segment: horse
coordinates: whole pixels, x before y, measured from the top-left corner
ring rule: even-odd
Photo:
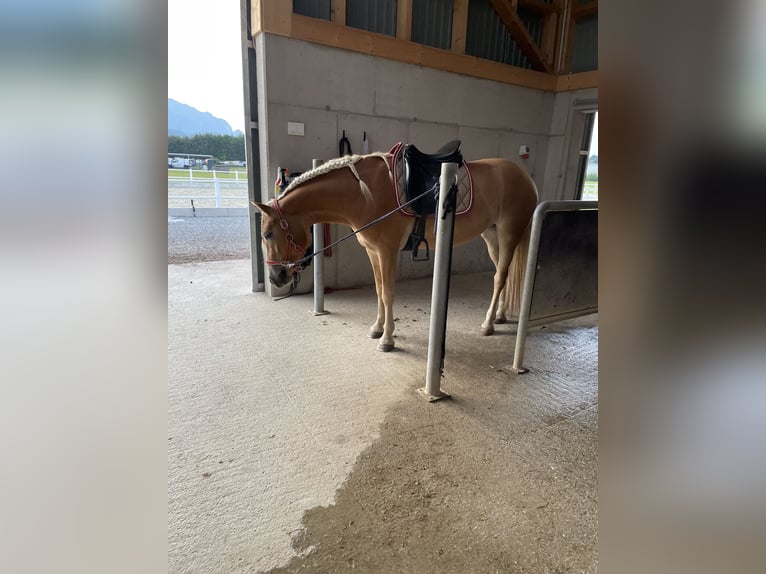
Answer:
[[[252,202],[262,213],[262,245],[269,271],[270,282],[278,288],[292,281],[312,247],[311,226],[316,223],[347,224],[354,232],[389,212],[395,212],[357,234],[357,240],[366,250],[373,270],[377,297],[377,316],[369,331],[369,338],[380,339],[377,349],[386,353],[394,349],[394,319],[393,306],[398,252],[405,246],[416,219],[401,213],[395,196],[390,153],[375,152],[370,154],[347,156],[331,160],[293,180],[281,195],[268,203]],[[532,216],[539,200],[535,183],[526,171],[511,161],[497,157],[466,162],[473,182],[473,201],[469,211],[455,217],[454,244],[461,245],[481,234],[495,267],[492,298],[480,331],[484,335],[492,335],[495,323],[504,323],[509,306],[518,309]],[[427,242],[434,245],[433,216],[426,219],[425,234]]]

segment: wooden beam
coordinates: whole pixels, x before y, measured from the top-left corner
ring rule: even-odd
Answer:
[[[331,18],[333,22],[335,22],[340,25],[346,25],[346,0],[332,0]]]
[[[395,38],[296,14],[292,14],[292,20],[290,37],[298,39],[389,59],[475,77],[552,92],[556,90],[557,77],[553,75],[451,52]],[[276,32],[266,29],[267,32]]]
[[[598,0],[595,0],[587,4],[579,4],[575,7],[573,7],[572,14],[574,20],[578,20],[592,16],[599,14],[598,13]]]
[[[503,22],[522,51],[527,58],[534,69],[550,73],[552,69],[548,64],[542,54],[539,48],[516,12],[512,7],[507,0],[490,0],[490,4]]]
[[[558,76],[556,84],[556,92],[574,90],[588,88],[598,88],[598,70]]]
[[[412,0],[398,0],[397,13],[397,20],[396,37],[401,40],[409,41],[411,38],[412,12]]]
[[[556,47],[557,39],[559,35],[559,27],[560,17],[558,13],[553,12],[543,15],[543,25],[541,43],[541,52],[545,60],[549,66],[552,71],[555,65]]]
[[[466,45],[468,12],[469,0],[453,0],[452,35],[451,51],[460,54],[464,54]]]
[[[290,28],[292,20],[292,2],[273,2],[265,0],[261,2],[261,25],[263,30],[283,35],[290,35]]]
[[[568,17],[566,26],[567,26],[564,43],[562,47],[564,51],[563,56],[562,68],[559,70],[559,74],[563,74],[570,73],[572,60],[573,58],[576,21],[573,15],[574,9],[573,0],[570,0],[568,7]]]
[[[261,0],[251,0],[250,11],[250,34],[253,39],[260,33],[262,29],[261,6]]]

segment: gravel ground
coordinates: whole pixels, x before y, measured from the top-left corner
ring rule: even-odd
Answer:
[[[202,261],[216,261],[234,259],[246,259],[250,257],[249,222],[247,216],[241,217],[207,217],[191,218],[168,217],[168,264],[175,264]]]

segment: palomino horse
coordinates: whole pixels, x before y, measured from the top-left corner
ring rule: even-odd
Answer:
[[[293,263],[302,259],[310,250],[312,241],[311,226],[316,223],[334,223],[347,225],[356,231],[368,223],[397,208],[389,162],[390,154],[375,153],[362,156],[348,156],[332,160],[296,178],[278,199],[254,204],[263,212],[262,243],[270,270],[270,280],[277,288],[286,285],[298,269]],[[537,189],[532,179],[522,168],[507,160],[493,158],[466,162],[472,176],[474,195],[471,210],[455,219],[454,244],[460,245],[482,234],[496,269],[492,299],[481,329],[483,335],[494,333],[493,322],[505,322],[505,312],[513,297],[518,301],[525,262],[531,218],[538,201]],[[366,250],[373,269],[378,300],[377,317],[370,329],[369,337],[380,338],[378,350],[389,351],[394,348],[394,299],[397,255],[406,243],[415,219],[396,212],[357,234],[357,239]],[[425,224],[427,242],[434,245],[433,214]],[[513,252],[523,244],[515,258]]]

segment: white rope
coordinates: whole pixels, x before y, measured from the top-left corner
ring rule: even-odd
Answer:
[[[383,159],[388,167],[387,154],[380,152],[364,155],[355,155],[332,159],[309,171],[303,173],[294,179],[283,192],[282,197],[296,187],[319,176],[341,168],[348,167],[359,183],[361,192],[366,198],[371,199],[371,193],[368,186],[362,180],[354,164],[363,159],[377,157]],[[391,178],[390,167],[389,169],[389,175]]]

